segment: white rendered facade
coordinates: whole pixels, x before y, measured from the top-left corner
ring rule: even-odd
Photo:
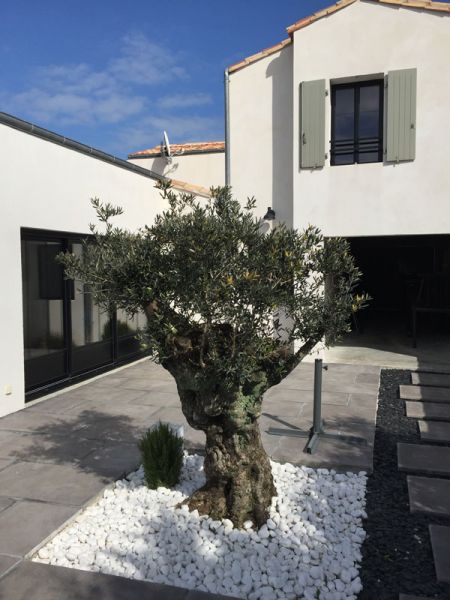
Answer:
[[[291,41],[277,51],[269,52],[230,72],[229,94],[230,162],[231,185],[237,198],[256,195],[260,215],[269,206],[273,206],[279,219],[301,229],[310,224],[318,226],[326,236],[387,236],[450,233],[450,212],[449,208],[450,174],[448,159],[450,152],[450,120],[448,110],[450,83],[448,60],[450,53],[450,13],[395,6],[364,0],[358,0],[293,32]],[[367,78],[385,78],[390,70],[417,69],[416,153],[414,160],[331,166],[329,146],[331,122],[330,86],[334,83]],[[325,150],[328,155],[322,168],[300,168],[300,87],[302,82],[325,79],[328,95],[325,101]]]

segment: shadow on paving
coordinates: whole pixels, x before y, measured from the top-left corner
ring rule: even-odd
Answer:
[[[368,479],[366,509],[368,517],[364,524],[367,536],[362,548],[363,556],[361,575],[364,588],[358,600],[398,600],[400,593],[446,600],[450,597],[450,585],[437,583],[428,528],[429,523],[448,524],[448,519],[410,513],[406,473],[399,472],[397,462],[397,442],[420,443],[417,421],[406,417],[404,402],[398,398],[398,385],[410,382],[410,370],[382,370],[374,450],[374,474]]]
[[[13,457],[17,460],[29,462],[49,462],[53,464],[72,465],[85,472],[108,477],[119,477],[139,464],[139,452],[136,442],[145,429],[153,423],[143,421],[141,426],[137,426],[134,420],[124,415],[113,415],[97,410],[83,410],[71,420],[69,424],[63,421],[37,427],[30,433],[24,434],[18,439],[22,446],[15,451]]]

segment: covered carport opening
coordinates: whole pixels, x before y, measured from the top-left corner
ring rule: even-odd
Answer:
[[[439,336],[448,336],[450,332],[450,235],[427,235],[423,236],[358,237],[348,239],[356,263],[363,274],[357,292],[367,292],[372,298],[367,308],[357,314],[353,324],[353,336],[367,336],[387,340],[401,337],[404,343],[414,347]]]

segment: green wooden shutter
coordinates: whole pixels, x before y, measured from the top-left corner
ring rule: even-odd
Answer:
[[[323,167],[325,162],[325,80],[306,81],[301,83],[301,105],[300,128],[300,164],[301,168],[316,168]]]
[[[388,72],[387,81],[387,92],[386,157],[386,161],[400,161],[411,160],[415,159],[416,131],[416,94],[417,68],[391,71]]]

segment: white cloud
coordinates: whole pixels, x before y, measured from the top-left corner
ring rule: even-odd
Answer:
[[[168,109],[193,107],[209,105],[212,104],[212,99],[209,94],[201,93],[196,93],[194,94],[175,94],[162,97],[158,101],[158,106],[163,109]]]
[[[126,82],[143,85],[153,85],[167,82],[176,79],[183,79],[187,78],[187,74],[184,68],[178,64],[178,60],[175,54],[163,47],[150,41],[141,33],[129,34],[123,38],[122,55],[110,63],[108,71],[120,80]]]
[[[16,93],[2,93],[0,99],[4,108],[14,114],[18,112],[43,123],[74,124],[101,124],[118,123],[145,110],[148,102],[143,95],[143,87],[159,85],[177,79],[186,79],[187,75],[185,70],[178,62],[178,58],[166,48],[150,41],[141,32],[124,36],[118,56],[112,59],[103,69],[99,70],[86,63],[72,64],[50,65],[36,69],[31,87]]]

